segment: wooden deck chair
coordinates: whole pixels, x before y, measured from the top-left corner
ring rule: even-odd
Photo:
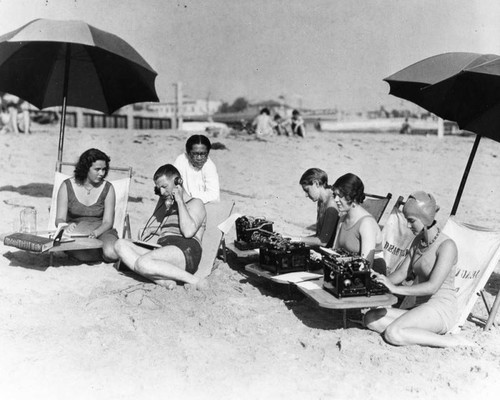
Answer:
[[[387,195],[383,196],[371,194],[365,194],[365,199],[362,205],[369,213],[373,215],[377,222],[380,222],[381,219],[389,202],[392,197],[392,193],[387,193]]]
[[[387,271],[388,275],[393,272],[404,259],[408,253],[408,249],[415,236],[408,227],[407,221],[402,212],[401,207],[405,202],[403,196],[399,196],[382,230],[383,242],[382,240],[383,252],[383,257],[386,263]]]
[[[127,176],[121,179],[110,180],[115,190],[116,198],[115,210],[114,227],[117,231],[120,238],[126,237],[131,238],[131,235],[129,219],[127,212],[127,207],[129,190],[132,174],[132,168],[128,168],[110,167],[110,175],[115,175],[115,173],[125,173]],[[55,222],[56,218],[57,202],[57,195],[60,187],[64,180],[70,177],[70,175],[59,172],[63,166],[74,168],[75,164],[64,162],[58,162],[56,165],[56,169],[49,216],[48,231],[52,231],[56,230]],[[95,247],[89,246],[86,242],[84,249],[100,248],[100,246]]]
[[[207,215],[207,222],[202,241],[202,255],[198,269],[194,275],[201,278],[206,278],[211,272],[219,250],[222,246],[223,251],[225,251],[224,241],[225,239],[225,234],[223,230],[219,229],[218,225],[224,222],[232,213],[234,206],[234,201],[222,201],[218,202],[212,202],[205,204]]]
[[[500,294],[497,294],[494,306],[490,309],[483,292],[484,287],[500,260],[500,231],[496,231],[477,226],[459,222],[452,216],[448,220],[442,231],[455,241],[458,249],[458,260],[456,268],[455,284],[457,289],[459,316],[458,322],[452,329],[453,334],[458,332],[470,315],[473,320],[478,320],[485,323],[484,330],[489,329],[493,323],[500,303]],[[472,309],[480,295],[482,297],[488,316],[487,321],[471,314]]]

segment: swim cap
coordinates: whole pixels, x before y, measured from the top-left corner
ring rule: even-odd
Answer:
[[[432,195],[422,191],[418,191],[411,194],[405,204],[403,209],[403,213],[407,214],[411,214],[417,217],[426,227],[430,227],[434,221],[436,213],[439,209],[436,203],[435,199]]]

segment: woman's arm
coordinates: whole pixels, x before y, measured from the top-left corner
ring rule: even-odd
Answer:
[[[200,193],[197,197],[201,199],[205,203],[212,201],[220,201],[220,189],[219,178],[215,164],[209,159],[205,164],[202,169],[204,184],[206,189],[204,193]]]
[[[361,247],[361,257],[365,258],[372,266],[374,257],[377,241],[378,236],[380,233],[380,229],[375,219],[371,218],[364,218],[361,222],[359,230],[360,235]]]
[[[59,223],[64,223],[67,221],[68,203],[68,196],[67,191],[66,184],[64,181],[60,186],[57,197],[56,212],[56,217],[55,222],[56,228]]]
[[[427,281],[409,286],[396,286],[391,282],[379,276],[378,275],[377,280],[384,284],[393,294],[416,296],[428,296],[436,293],[443,283],[456,261],[457,253],[457,249],[455,243],[450,238],[440,245],[436,252],[436,260],[428,280]]]
[[[108,230],[112,229],[114,223],[115,203],[116,201],[114,188],[112,184],[110,184],[110,187],[106,196],[104,204],[104,213],[102,222],[100,226],[95,229],[91,232],[91,236],[97,237]]]

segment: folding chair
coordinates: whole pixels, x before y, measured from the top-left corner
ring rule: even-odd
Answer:
[[[455,285],[457,289],[459,316],[458,322],[452,329],[453,334],[458,332],[470,315],[470,320],[477,320],[484,323],[484,330],[488,330],[494,322],[495,316],[500,304],[500,293],[496,295],[496,299],[493,308],[489,307],[484,294],[484,287],[498,263],[500,259],[500,232],[477,226],[459,222],[452,216],[448,220],[442,231],[455,241],[458,249],[458,260],[456,268]],[[488,315],[487,320],[470,314],[480,294],[482,298]]]
[[[194,276],[202,278],[207,277],[211,272],[219,250],[222,245],[223,257],[224,261],[226,261],[225,249],[225,232],[218,227],[221,224],[231,215],[234,207],[234,201],[221,201],[219,202],[212,202],[205,204],[207,215],[207,221],[205,230],[202,241],[202,255],[198,269]]]
[[[377,222],[380,221],[391,198],[393,194],[389,193],[385,196],[370,194],[365,194],[365,199],[362,205],[369,213],[373,215]]]
[[[387,270],[387,274],[392,273],[403,260],[406,256],[410,245],[415,236],[407,226],[407,222],[400,208],[405,202],[403,196],[399,196],[382,230],[383,242],[382,240],[383,252],[383,256],[386,263]]]
[[[125,173],[128,177],[109,181],[114,186],[116,200],[115,203],[115,210],[114,227],[117,231],[120,238],[126,237],[131,238],[131,234],[129,218],[127,211],[127,207],[129,190],[132,174],[132,168],[109,167],[110,173]],[[60,187],[63,182],[71,176],[60,172],[62,167],[74,167],[76,164],[64,162],[57,162],[49,216],[48,231],[55,231],[56,227],[55,223],[57,208],[57,195]],[[49,253],[56,251],[83,250],[101,248],[103,243],[96,239],[90,239],[87,238],[78,240],[50,249]],[[50,265],[52,265],[52,255],[51,253]]]

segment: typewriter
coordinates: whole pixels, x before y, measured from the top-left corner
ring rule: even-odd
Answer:
[[[338,298],[377,295],[388,293],[388,289],[383,285],[375,281],[371,276],[372,271],[367,260],[356,254],[337,250],[326,253],[324,250],[320,259],[315,262],[322,264],[323,268],[324,278],[323,288]]]
[[[236,219],[235,223],[236,229],[236,239],[234,243],[236,248],[240,250],[252,250],[260,247],[262,239],[272,234],[273,234],[273,222],[267,220],[262,218],[256,218],[249,216],[243,216]]]
[[[278,275],[291,272],[302,271],[310,270],[310,248],[303,243],[299,242],[292,243],[289,238],[285,238],[276,232],[270,235],[261,235],[259,239],[260,243],[259,250],[259,263],[262,268]]]

